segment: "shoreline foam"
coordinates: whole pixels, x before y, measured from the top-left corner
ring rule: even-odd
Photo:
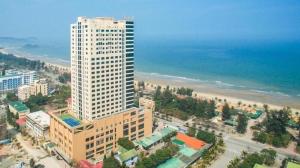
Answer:
[[[229,102],[236,103],[240,101],[247,104],[255,104],[259,105],[268,104],[271,108],[278,109],[287,106],[291,107],[293,111],[300,111],[300,105],[299,101],[285,95],[278,94],[276,98],[271,94],[262,92],[262,93],[249,90],[244,90],[228,88],[219,88],[209,83],[196,81],[186,80],[182,78],[178,77],[162,75],[158,75],[157,73],[151,73],[137,72],[135,76],[137,80],[142,80],[151,83],[164,86],[168,85],[176,87],[185,87],[192,88],[196,92],[200,94],[204,97],[211,99],[217,97],[221,99],[227,99]]]
[[[194,79],[186,77],[155,73],[142,72],[136,71],[135,76],[136,80],[141,80],[161,85],[168,85],[178,87],[188,87],[193,89],[197,92],[205,97],[209,98],[213,98],[217,97],[222,99],[226,99],[231,102],[236,103],[240,101],[244,103],[251,104],[255,104],[259,105],[268,104],[272,108],[278,109],[287,106],[291,107],[293,111],[300,111],[300,105],[299,101],[295,100],[285,93],[268,91],[253,89],[246,90],[244,86],[240,86],[229,83],[227,83],[217,80],[213,83],[206,80]],[[26,58],[32,60],[39,60],[44,62],[49,65],[60,67],[70,68],[70,62],[65,60],[59,59],[52,60],[53,58],[38,56],[30,54],[25,54],[16,52],[12,52],[4,48],[0,48],[0,52],[7,54],[11,54],[17,57],[21,57]]]

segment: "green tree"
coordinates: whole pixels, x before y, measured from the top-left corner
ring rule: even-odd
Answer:
[[[6,64],[6,68],[13,68],[17,67],[21,69],[38,70],[43,69],[45,64],[43,62],[36,60],[30,60],[26,58],[17,57],[11,54],[8,54],[0,53],[0,62],[4,63]]]
[[[279,135],[287,133],[286,132],[286,128],[289,118],[290,110],[289,108],[285,108],[281,110],[276,110],[271,112],[270,115],[267,116],[267,120],[266,127],[267,132],[272,133]]]
[[[155,153],[151,154],[148,158],[145,157],[140,159],[136,165],[136,168],[150,168],[157,167],[157,166],[165,161],[170,158],[177,153],[179,149],[178,146],[171,144],[169,144],[169,145],[162,149],[158,149]]]
[[[228,103],[225,103],[225,104],[222,109],[222,119],[223,121],[226,120],[230,119],[231,117],[230,107],[229,107]]]
[[[206,105],[205,108],[206,118],[210,119],[216,116],[216,110],[215,112],[216,106],[215,102],[214,100],[210,100]]]
[[[16,113],[15,118],[15,119],[19,119],[19,113]]]
[[[103,168],[121,168],[121,166],[118,160],[117,161],[114,157],[111,157],[103,159]]]
[[[144,89],[145,89],[145,82],[143,81],[138,81],[138,87]]]
[[[40,93],[36,95],[31,95],[27,101],[24,103],[30,108],[31,112],[37,111],[42,109],[41,106],[46,105],[48,101],[48,97],[46,96],[44,96]]]
[[[264,109],[265,112],[269,112],[269,106],[266,104],[263,105]]]
[[[18,99],[18,97],[14,94],[16,93],[10,93],[10,92],[6,94],[6,97],[7,101],[17,101]]]
[[[262,155],[264,159],[264,163],[269,166],[273,165],[275,163],[275,159],[277,155],[276,151],[272,149],[263,149],[261,152]]]
[[[196,132],[196,131],[195,127],[189,127],[187,135],[193,137],[195,136]]]
[[[156,107],[156,110],[159,111],[164,114],[173,116],[179,118],[183,120],[187,120],[189,116],[194,115],[197,117],[201,117],[209,119],[215,116],[216,115],[215,110],[215,101],[213,100],[208,101],[206,100],[201,100],[190,97],[191,96],[185,97],[179,97],[172,92],[168,87],[162,92],[161,93],[161,88],[162,87],[158,86],[154,94],[154,99]],[[191,91],[187,89],[189,94]],[[182,91],[177,91],[180,92],[184,92]]]
[[[29,164],[30,162],[30,168],[34,168],[35,166],[35,162],[33,158],[31,158]]]
[[[238,114],[238,118],[237,120],[238,124],[236,128],[237,132],[240,133],[244,134],[246,131],[248,123],[248,119],[246,115],[244,114]]]
[[[263,159],[259,153],[252,153],[254,154],[247,155],[239,165],[238,168],[253,168],[256,163],[259,164],[263,164],[264,159]]]
[[[193,90],[189,88],[180,87],[182,88],[178,88],[176,93],[180,95],[192,96],[192,94]]]
[[[62,74],[58,77],[59,81],[59,82],[64,83],[71,82],[71,74],[69,73],[64,73]]]
[[[122,137],[124,138],[119,138],[117,143],[119,143],[117,144],[128,150],[130,150],[135,148],[135,144],[134,146],[133,142],[132,142],[126,137]]]
[[[196,137],[199,139],[204,141],[208,143],[214,144],[216,141],[216,136],[212,133],[206,131],[200,130],[199,129]]]

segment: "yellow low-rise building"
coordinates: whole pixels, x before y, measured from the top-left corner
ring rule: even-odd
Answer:
[[[48,83],[46,79],[39,79],[41,80],[37,80],[33,83],[29,85],[25,85],[18,88],[18,98],[23,101],[27,100],[31,95],[36,95],[40,93],[41,95],[46,96],[48,95]]]
[[[58,154],[62,156],[65,160],[70,161],[72,160],[77,161],[89,159],[93,159],[100,160],[105,154],[110,155],[111,151],[116,151],[117,145],[117,140],[122,137],[128,137],[130,141],[137,140],[152,134],[152,127],[153,119],[152,114],[154,107],[153,101],[149,100],[142,100],[140,108],[132,108],[120,113],[114,114],[110,116],[96,120],[89,121],[77,119],[68,109],[63,109],[56,111],[50,112],[51,119],[50,122],[50,138],[56,145],[56,150]]]

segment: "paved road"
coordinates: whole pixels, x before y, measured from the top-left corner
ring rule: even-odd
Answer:
[[[45,165],[45,168],[70,168],[70,166],[66,164],[63,160],[58,160],[53,156],[48,156],[48,153],[42,149],[38,149],[32,146],[31,146],[30,142],[24,140],[22,135],[16,131],[13,127],[8,124],[8,129],[9,133],[15,137],[23,148],[28,154],[28,155],[30,158],[34,158],[37,162],[36,164],[41,164]]]
[[[266,144],[262,144],[251,140],[252,139],[247,139],[236,137],[226,135],[224,138],[224,141],[226,145],[226,149],[224,154],[219,157],[219,159],[214,162],[210,167],[211,168],[217,168],[224,167],[224,165],[228,165],[230,161],[234,159],[235,157],[239,157],[242,152],[242,151],[251,152],[258,152],[266,148],[270,148],[274,149],[277,153],[277,158],[280,161],[288,157],[293,158],[300,159],[300,155],[295,153],[293,153],[284,149],[278,148],[274,148],[271,146]]]
[[[224,137],[224,142],[226,146],[225,153],[220,156],[219,157],[216,161],[214,161],[210,168],[220,168],[227,167],[227,166],[232,159],[236,157],[239,157],[242,151],[246,151],[247,150],[247,146],[238,141],[231,139],[233,138],[228,137]]]
[[[227,131],[220,131],[215,130],[215,133],[218,134],[221,132],[224,136],[224,141],[226,145],[226,149],[224,154],[219,157],[210,167],[213,168],[227,167],[225,166],[228,165],[229,161],[240,155],[242,151],[253,152],[258,152],[265,148],[270,148],[274,149],[277,153],[277,159],[282,160],[287,157],[299,159],[300,161],[300,155],[294,152],[288,151],[285,149],[279,148],[275,148],[270,145],[264,144],[251,140],[251,137],[247,136],[240,136],[237,134],[232,134],[224,127],[223,129]],[[177,122],[175,123],[163,120],[164,119],[158,119],[159,122],[163,122],[174,126],[185,127],[181,123]]]

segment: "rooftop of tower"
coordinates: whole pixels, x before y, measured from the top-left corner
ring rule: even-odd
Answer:
[[[94,17],[92,18],[84,16],[80,16],[79,15],[78,20],[101,20],[116,21],[133,21],[133,17],[131,17],[127,16],[122,18],[123,19],[117,19],[113,17]]]

